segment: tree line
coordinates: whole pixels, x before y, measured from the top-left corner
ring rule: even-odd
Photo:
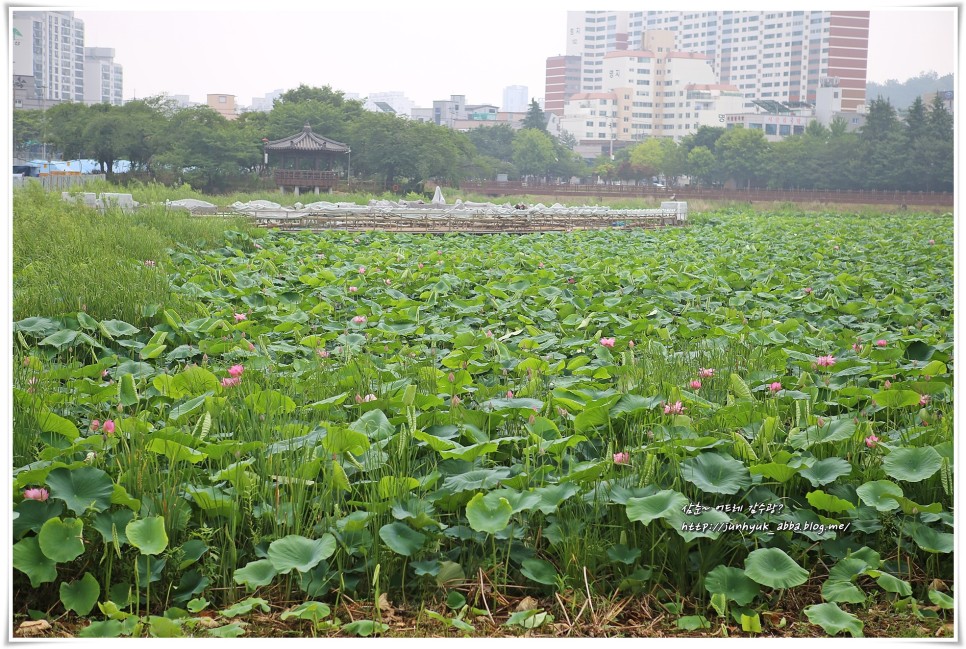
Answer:
[[[424,179],[454,185],[465,179],[526,178],[569,180],[573,177],[641,182],[663,175],[670,186],[685,178],[692,184],[710,186],[732,181],[739,187],[953,191],[953,118],[938,97],[928,107],[919,98],[902,118],[886,99],[872,101],[864,127],[852,133],[841,120],[826,127],[813,121],[802,134],[771,144],[758,129],[704,127],[676,142],[668,138],[653,138],[586,162],[574,150],[577,141],[567,132],[556,138],[547,132],[544,112],[534,100],[520,130],[502,124],[460,132],[442,126],[365,110],[361,101],[347,99],[341,91],[302,85],[282,94],[268,112],[248,112],[231,121],[206,106],[182,108],[163,96],[131,101],[121,106],[64,103],[42,111],[15,110],[13,116],[14,151],[29,151],[42,141],[66,159],[90,158],[108,172],[117,160],[130,160],[132,176],[169,184],[187,183],[207,194],[252,189],[262,184],[262,142],[295,134],[308,122],[318,134],[350,145],[352,179],[370,180],[385,188],[397,185],[417,187]]]

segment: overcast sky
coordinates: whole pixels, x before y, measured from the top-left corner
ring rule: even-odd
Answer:
[[[418,106],[430,107],[433,101],[461,93],[469,103],[501,104],[504,86],[527,85],[531,98],[544,96],[545,58],[564,53],[567,9],[683,8],[670,4],[649,5],[591,0],[577,6],[503,0],[410,3],[364,0],[317,6],[278,0],[268,3],[232,2],[233,12],[207,0],[120,4],[111,0],[62,4],[85,21],[86,45],[115,48],[115,60],[124,67],[124,99],[161,94],[187,94],[195,101],[203,101],[207,93],[234,94],[241,106],[276,89],[324,85],[363,97],[376,92],[401,91]],[[869,81],[904,80],[925,71],[954,73],[957,54],[955,7],[940,8],[907,3],[903,5],[850,3],[849,8],[871,10]],[[723,9],[728,5],[706,6],[689,2],[687,9]],[[741,2],[736,8],[760,10],[763,6]],[[327,6],[349,7],[353,10],[332,9]]]

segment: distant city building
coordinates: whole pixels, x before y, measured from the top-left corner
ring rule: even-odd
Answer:
[[[390,112],[408,118],[415,105],[413,101],[405,97],[404,93],[400,91],[383,92],[371,93],[366,99],[363,105],[365,109],[380,112]]]
[[[465,95],[451,95],[449,100],[434,100],[433,105],[432,122],[438,125],[445,126],[452,128],[455,121],[467,119],[467,115],[465,99]]]
[[[235,120],[238,116],[238,109],[237,109],[234,95],[218,94],[208,94],[206,104],[211,108],[229,120]]]
[[[180,108],[186,108],[194,106],[199,105],[198,102],[191,102],[189,95],[179,94],[174,95],[167,95],[167,98],[175,103],[176,106]]]
[[[261,112],[266,112],[271,111],[274,106],[274,101],[280,97],[285,91],[284,89],[277,89],[269,93],[267,93],[261,97],[253,97],[251,101],[250,111]]]
[[[580,91],[580,72],[581,56],[555,56],[547,58],[546,65],[545,92],[545,110],[561,117],[564,113],[564,101]]]
[[[704,126],[724,126],[723,114],[742,112],[745,100],[735,85],[719,83],[706,54],[673,51],[674,34],[665,30],[645,33],[643,50],[615,50],[603,56],[601,74],[603,79],[601,91],[577,93],[564,103],[564,116],[560,121],[561,129],[570,133],[580,142],[584,154],[594,152],[589,158],[612,150],[615,145],[641,141],[651,137],[670,137],[678,140]]]
[[[114,62],[114,49],[103,47],[84,47],[84,101],[88,104],[104,103],[119,106],[123,104],[123,71],[122,66]]]
[[[927,108],[931,106],[937,93],[940,97],[942,102],[946,109],[950,114],[954,114],[954,90],[946,90],[942,91],[924,94],[922,98]]]
[[[526,112],[529,103],[528,90],[528,86],[516,85],[512,85],[504,88],[502,110],[506,112]]]
[[[24,86],[19,89],[21,97],[34,103],[39,100],[49,108],[53,102],[69,101],[84,102],[85,63],[84,56],[84,23],[70,11],[14,11],[11,27],[12,33],[12,71],[15,83],[18,77]],[[32,84],[32,88],[25,87],[27,83]]]
[[[568,13],[566,55],[581,56],[580,92],[594,92],[604,90],[604,58],[609,52],[638,48],[646,31],[667,30],[676,34],[675,51],[706,53],[721,83],[736,85],[747,100],[760,99],[814,104],[821,79],[832,77],[840,79],[843,111],[857,111],[865,102],[866,74],[868,51],[869,11],[719,11],[686,12],[678,11],[572,11]]]

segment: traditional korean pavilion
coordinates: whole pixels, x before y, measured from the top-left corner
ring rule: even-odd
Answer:
[[[288,188],[298,195],[303,191],[314,190],[314,194],[319,194],[320,189],[328,191],[336,184],[342,174],[341,167],[350,151],[347,145],[313,133],[310,124],[306,123],[301,132],[278,140],[264,142],[263,147],[266,165],[274,167],[273,178],[282,193]]]

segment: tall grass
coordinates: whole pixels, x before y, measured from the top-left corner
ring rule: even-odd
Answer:
[[[212,246],[224,241],[226,229],[244,230],[250,227],[246,221],[211,218],[193,218],[183,211],[167,211],[163,205],[150,206],[130,215],[117,210],[98,211],[62,200],[59,195],[46,193],[39,187],[29,185],[13,193],[13,272],[14,276],[13,317],[17,320],[36,315],[57,316],[85,311],[97,320],[120,319],[139,327],[150,322],[152,316],[163,308],[175,307],[190,315],[196,310],[191,301],[181,299],[170,287],[162,268],[168,259],[168,251],[178,244],[193,246]]]

